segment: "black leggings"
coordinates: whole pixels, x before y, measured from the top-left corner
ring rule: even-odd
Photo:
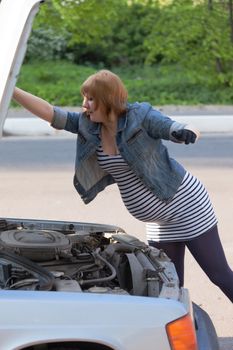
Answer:
[[[215,226],[209,231],[190,241],[178,242],[149,242],[150,245],[163,250],[169,257],[175,265],[180,282],[180,285],[183,286],[184,280],[184,264],[185,246],[187,246],[189,250],[202,269],[213,283],[219,287],[222,291],[231,301],[233,304],[233,272],[230,268],[227,262],[219,236],[217,226]]]

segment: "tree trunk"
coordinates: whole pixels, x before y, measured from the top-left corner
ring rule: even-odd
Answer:
[[[210,11],[213,10],[213,0],[208,0],[208,8]]]
[[[231,42],[233,46],[233,0],[228,0],[229,12],[229,16],[230,32]]]
[[[215,60],[216,64],[216,69],[218,73],[223,73],[223,69],[222,62],[220,58],[216,58]]]

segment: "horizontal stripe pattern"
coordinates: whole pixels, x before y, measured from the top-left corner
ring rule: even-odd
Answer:
[[[172,201],[166,203],[162,201],[145,186],[142,182],[132,171],[128,165],[120,155],[110,156],[104,153],[100,146],[97,151],[97,156],[99,164],[102,168],[113,176],[119,188],[123,202],[130,213],[137,219],[146,223],[147,237],[148,241],[182,241],[191,239],[197,237],[211,228],[217,223],[216,217],[206,189],[199,180],[188,172],[186,172],[184,179]]]

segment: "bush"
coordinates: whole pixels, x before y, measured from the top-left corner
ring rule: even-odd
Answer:
[[[17,85],[23,89],[41,97],[47,100],[54,105],[71,106],[80,105],[82,101],[80,93],[80,85],[89,75],[95,72],[95,69],[83,66],[78,66],[66,61],[50,61],[46,62],[35,62],[31,64],[24,64],[21,70],[20,76]]]
[[[73,57],[71,55],[70,58],[67,51],[67,47],[69,38],[69,33],[63,33],[58,35],[52,28],[39,28],[33,30],[28,43],[27,52],[25,61],[27,62],[45,60],[68,59]]]
[[[154,105],[177,104],[183,105],[194,104],[231,104],[233,99],[233,92],[231,88],[218,85],[209,85],[207,77],[198,76],[195,80],[187,75],[178,65],[172,65],[162,68],[158,65],[154,66],[132,66],[116,67],[111,69],[122,78],[129,92],[129,102],[140,101],[147,101]],[[82,102],[82,98],[80,94],[80,86],[87,77],[97,71],[100,67],[79,66],[67,61],[49,61],[47,62],[36,62],[29,64],[24,64],[17,85],[22,88],[47,100],[54,105],[67,106],[80,106]]]

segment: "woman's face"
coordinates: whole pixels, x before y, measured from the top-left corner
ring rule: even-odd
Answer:
[[[98,108],[94,99],[94,98],[88,95],[84,95],[86,96],[83,96],[83,102],[82,104],[83,110],[89,117],[91,121],[99,123],[104,123],[106,120],[106,114],[104,106],[99,103]]]

